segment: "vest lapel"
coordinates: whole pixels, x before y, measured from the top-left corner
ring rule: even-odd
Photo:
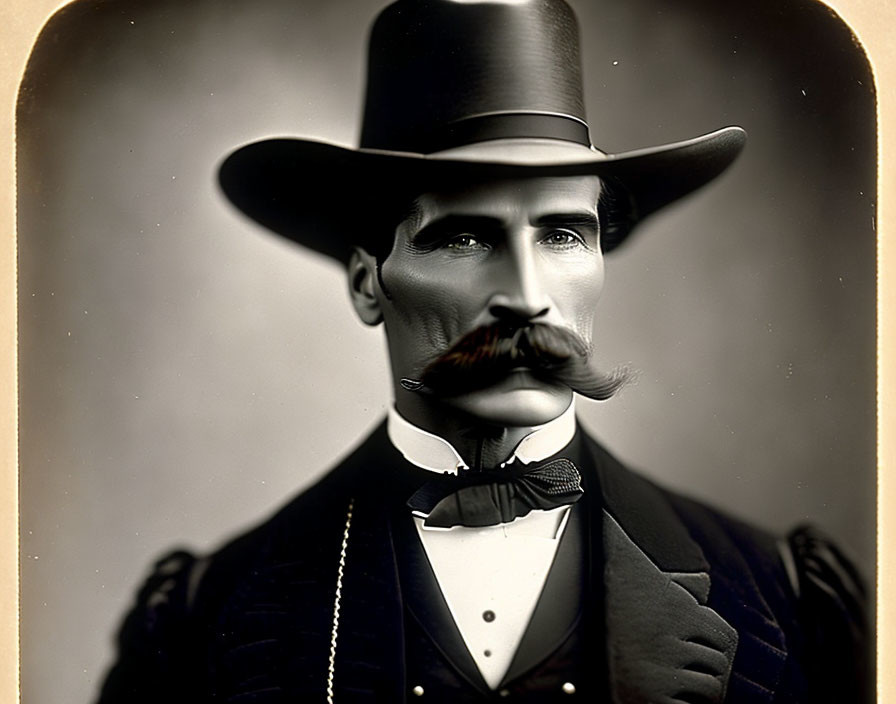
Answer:
[[[501,685],[506,684],[545,660],[568,638],[580,620],[585,575],[582,562],[584,521],[579,507],[573,509],[559,544],[557,553],[531,619]],[[394,531],[404,600],[410,613],[451,666],[472,685],[485,694],[490,691],[467,648],[445,601],[418,537],[410,521],[402,521],[398,518]]]
[[[572,509],[554,560],[534,612],[501,685],[510,682],[542,662],[559,648],[568,638],[581,619],[585,582],[582,536],[583,525],[581,506],[575,504]]]
[[[396,516],[395,525],[396,551],[398,555],[404,601],[409,612],[445,659],[468,683],[485,694],[490,691],[467,648],[452,616],[409,516],[404,520]]]

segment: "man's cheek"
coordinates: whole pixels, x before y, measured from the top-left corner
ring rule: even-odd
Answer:
[[[439,355],[447,348],[460,329],[456,314],[442,306],[434,306],[429,304],[437,301],[435,297],[420,296],[419,305],[411,305],[397,309],[391,325],[387,322],[387,332],[395,336],[395,331],[400,330],[401,343],[413,349],[413,356],[427,360]]]
[[[444,275],[438,277],[414,276],[406,276],[397,280],[393,292],[393,297],[396,305],[407,311],[409,315],[415,315],[421,318],[446,317],[456,317],[462,308],[467,307],[472,283],[464,281],[461,277],[448,277]]]

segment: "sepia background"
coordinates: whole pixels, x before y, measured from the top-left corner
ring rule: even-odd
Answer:
[[[23,85],[18,117],[22,600],[22,697],[25,704],[89,701],[112,657],[112,633],[154,558],[176,544],[203,550],[261,519],[327,468],[380,419],[390,396],[382,335],[355,322],[338,267],[258,229],[225,204],[215,185],[215,166],[233,147],[259,138],[296,134],[351,144],[357,139],[366,30],[383,1],[109,0],[70,5],[52,19],[37,44]],[[847,30],[820,4],[761,0],[727,8],[706,0],[573,1],[582,29],[588,111],[596,146],[615,152],[690,137],[731,123],[750,133],[745,154],[720,181],[645,223],[628,245],[607,259],[607,286],[597,316],[596,340],[604,364],[625,363],[640,371],[637,382],[609,403],[579,403],[581,421],[622,459],[655,479],[775,531],[809,520],[831,533],[870,577],[874,558],[874,101],[870,75]]]

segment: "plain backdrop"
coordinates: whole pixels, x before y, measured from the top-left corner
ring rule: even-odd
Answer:
[[[237,145],[269,136],[302,135],[353,145],[358,136],[366,31],[382,0],[102,0],[68,5],[49,22],[37,43],[23,83],[18,114],[22,611],[22,697],[24,704],[90,701],[111,661],[113,632],[155,556],[180,544],[202,551],[260,520],[326,469],[380,420],[390,399],[383,334],[354,320],[340,268],[265,232],[236,213],[216,190],[215,167]],[[579,0],[587,106],[595,145],[612,152],[682,139],[729,124],[741,124],[750,135],[745,153],[721,180],[646,222],[627,245],[607,259],[607,286],[597,314],[596,342],[605,366],[622,363],[639,370],[637,381],[608,403],[579,402],[580,420],[619,457],[655,479],[776,532],[808,520],[828,531],[870,577],[874,567],[875,416],[874,95],[868,67],[846,28],[821,4],[762,0],[735,5],[701,0]]]

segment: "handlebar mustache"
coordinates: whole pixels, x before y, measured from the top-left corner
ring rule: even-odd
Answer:
[[[400,384],[407,390],[425,392],[447,397],[459,395],[488,387],[516,369],[525,368],[535,376],[549,382],[560,382],[580,394],[596,400],[604,400],[614,395],[629,379],[629,371],[621,367],[607,374],[593,367],[590,347],[580,336],[566,328],[544,323],[511,324],[499,322],[476,328],[463,336],[425,367],[419,380],[404,378]]]

